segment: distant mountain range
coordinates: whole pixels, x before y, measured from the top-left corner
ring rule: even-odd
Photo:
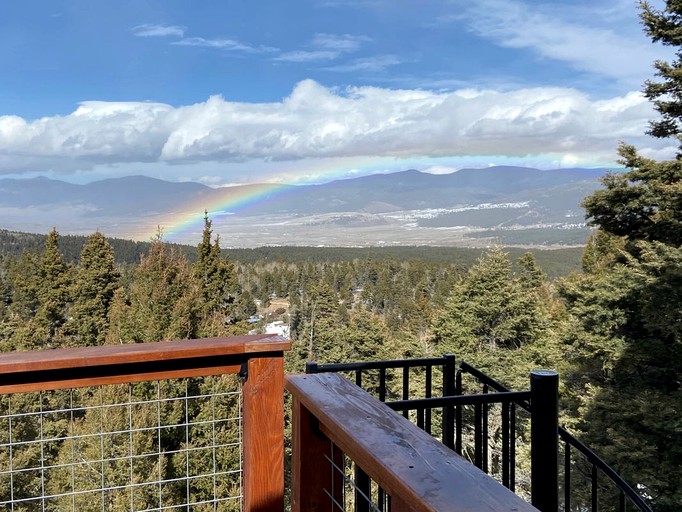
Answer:
[[[402,243],[443,244],[442,233],[436,236],[435,230],[467,231],[466,238],[477,243],[487,243],[489,238],[526,230],[582,230],[580,237],[587,236],[580,201],[599,186],[599,180],[605,173],[604,169],[570,169],[542,170],[518,167],[491,167],[480,169],[464,169],[448,174],[434,175],[411,170],[387,174],[378,174],[314,185],[257,184],[214,189],[197,183],[177,183],[141,176],[132,176],[78,185],[45,178],[24,179],[0,179],[0,228],[45,232],[54,224],[61,232],[84,233],[99,229],[111,235],[138,238],[149,235],[149,226],[163,226],[171,230],[178,219],[195,217],[200,220],[205,208],[215,217],[216,232],[223,225],[233,241],[230,226],[238,225],[241,233],[250,226],[270,226],[261,245],[282,245],[281,237],[296,237],[288,242],[295,245],[310,244],[333,245],[326,235],[322,242],[314,233],[321,225],[328,235],[333,229],[341,229],[339,245],[362,245],[374,241],[385,244]],[[390,236],[396,229],[404,235],[406,231],[422,231],[421,236]],[[549,240],[528,240],[524,243],[575,243],[564,240]],[[178,241],[194,242],[195,230]],[[256,243],[235,241],[235,247]],[[358,230],[356,241],[351,230]],[[286,229],[274,229],[285,224]]]

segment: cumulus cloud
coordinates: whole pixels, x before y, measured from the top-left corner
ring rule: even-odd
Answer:
[[[142,37],[183,37],[185,31],[185,27],[174,25],[152,24],[144,24],[133,27],[132,31],[135,36]]]
[[[396,90],[373,87],[352,87],[344,90],[328,89],[310,79],[297,85],[289,96],[277,103],[237,103],[215,96],[202,103],[178,107],[157,103],[84,101],[72,114],[29,121],[17,116],[0,116],[0,172],[8,173],[40,169],[62,171],[91,168],[104,164],[156,163],[181,164],[200,162],[278,161],[302,159],[351,157],[451,157],[497,155],[516,157],[543,154],[565,155],[594,161],[594,157],[612,162],[618,141],[622,139],[657,152],[663,147],[642,136],[654,111],[639,92],[595,102],[577,90],[562,88],[536,88],[502,92],[493,90],[464,89],[451,92],[435,92],[423,90]]]

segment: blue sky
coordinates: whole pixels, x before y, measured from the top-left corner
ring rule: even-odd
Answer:
[[[129,174],[143,174],[173,180],[192,180],[214,185],[262,181],[316,181],[359,174],[415,168],[436,172],[494,164],[530,165],[545,168],[572,166],[614,166],[618,140],[636,143],[646,155],[661,158],[674,154],[675,141],[657,141],[641,136],[654,113],[639,92],[643,81],[652,76],[652,60],[671,56],[667,49],[651,44],[641,32],[634,1],[413,0],[169,1],[25,1],[0,3],[0,175],[19,177],[43,175],[79,182]]]

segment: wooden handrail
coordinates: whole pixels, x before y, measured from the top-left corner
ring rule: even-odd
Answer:
[[[6,394],[10,393],[49,390],[165,379],[214,375],[238,372],[241,365],[250,359],[283,352],[289,349],[290,342],[276,335],[264,334],[243,336],[171,341],[164,342],[55,349],[1,354],[0,359],[0,393]]]
[[[297,512],[312,510],[329,511],[333,509],[331,499],[323,488],[336,477],[329,461],[329,440],[357,464],[390,495],[393,511],[437,511],[476,512],[484,510],[498,512],[530,512],[536,509],[438,441],[358,387],[337,374],[289,375],[284,386],[293,395],[292,424],[292,511]],[[331,458],[335,460],[338,456],[332,453]]]
[[[67,348],[8,353],[2,355],[0,359],[0,374],[41,370],[130,363],[218,355],[230,355],[288,350],[290,342],[278,336],[269,334],[222,337],[188,340],[165,341],[153,343],[146,343]]]

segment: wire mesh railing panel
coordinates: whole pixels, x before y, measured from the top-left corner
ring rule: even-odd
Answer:
[[[242,431],[241,388],[238,378],[232,374],[213,377],[171,380],[8,395],[0,396],[0,508],[13,511],[73,510],[132,511],[194,510],[242,510]]]
[[[330,510],[345,512],[390,512],[390,497],[356,465],[354,461],[346,456],[331,440],[329,446],[329,451],[325,458],[331,468],[329,485],[324,490],[324,494],[329,498]]]

